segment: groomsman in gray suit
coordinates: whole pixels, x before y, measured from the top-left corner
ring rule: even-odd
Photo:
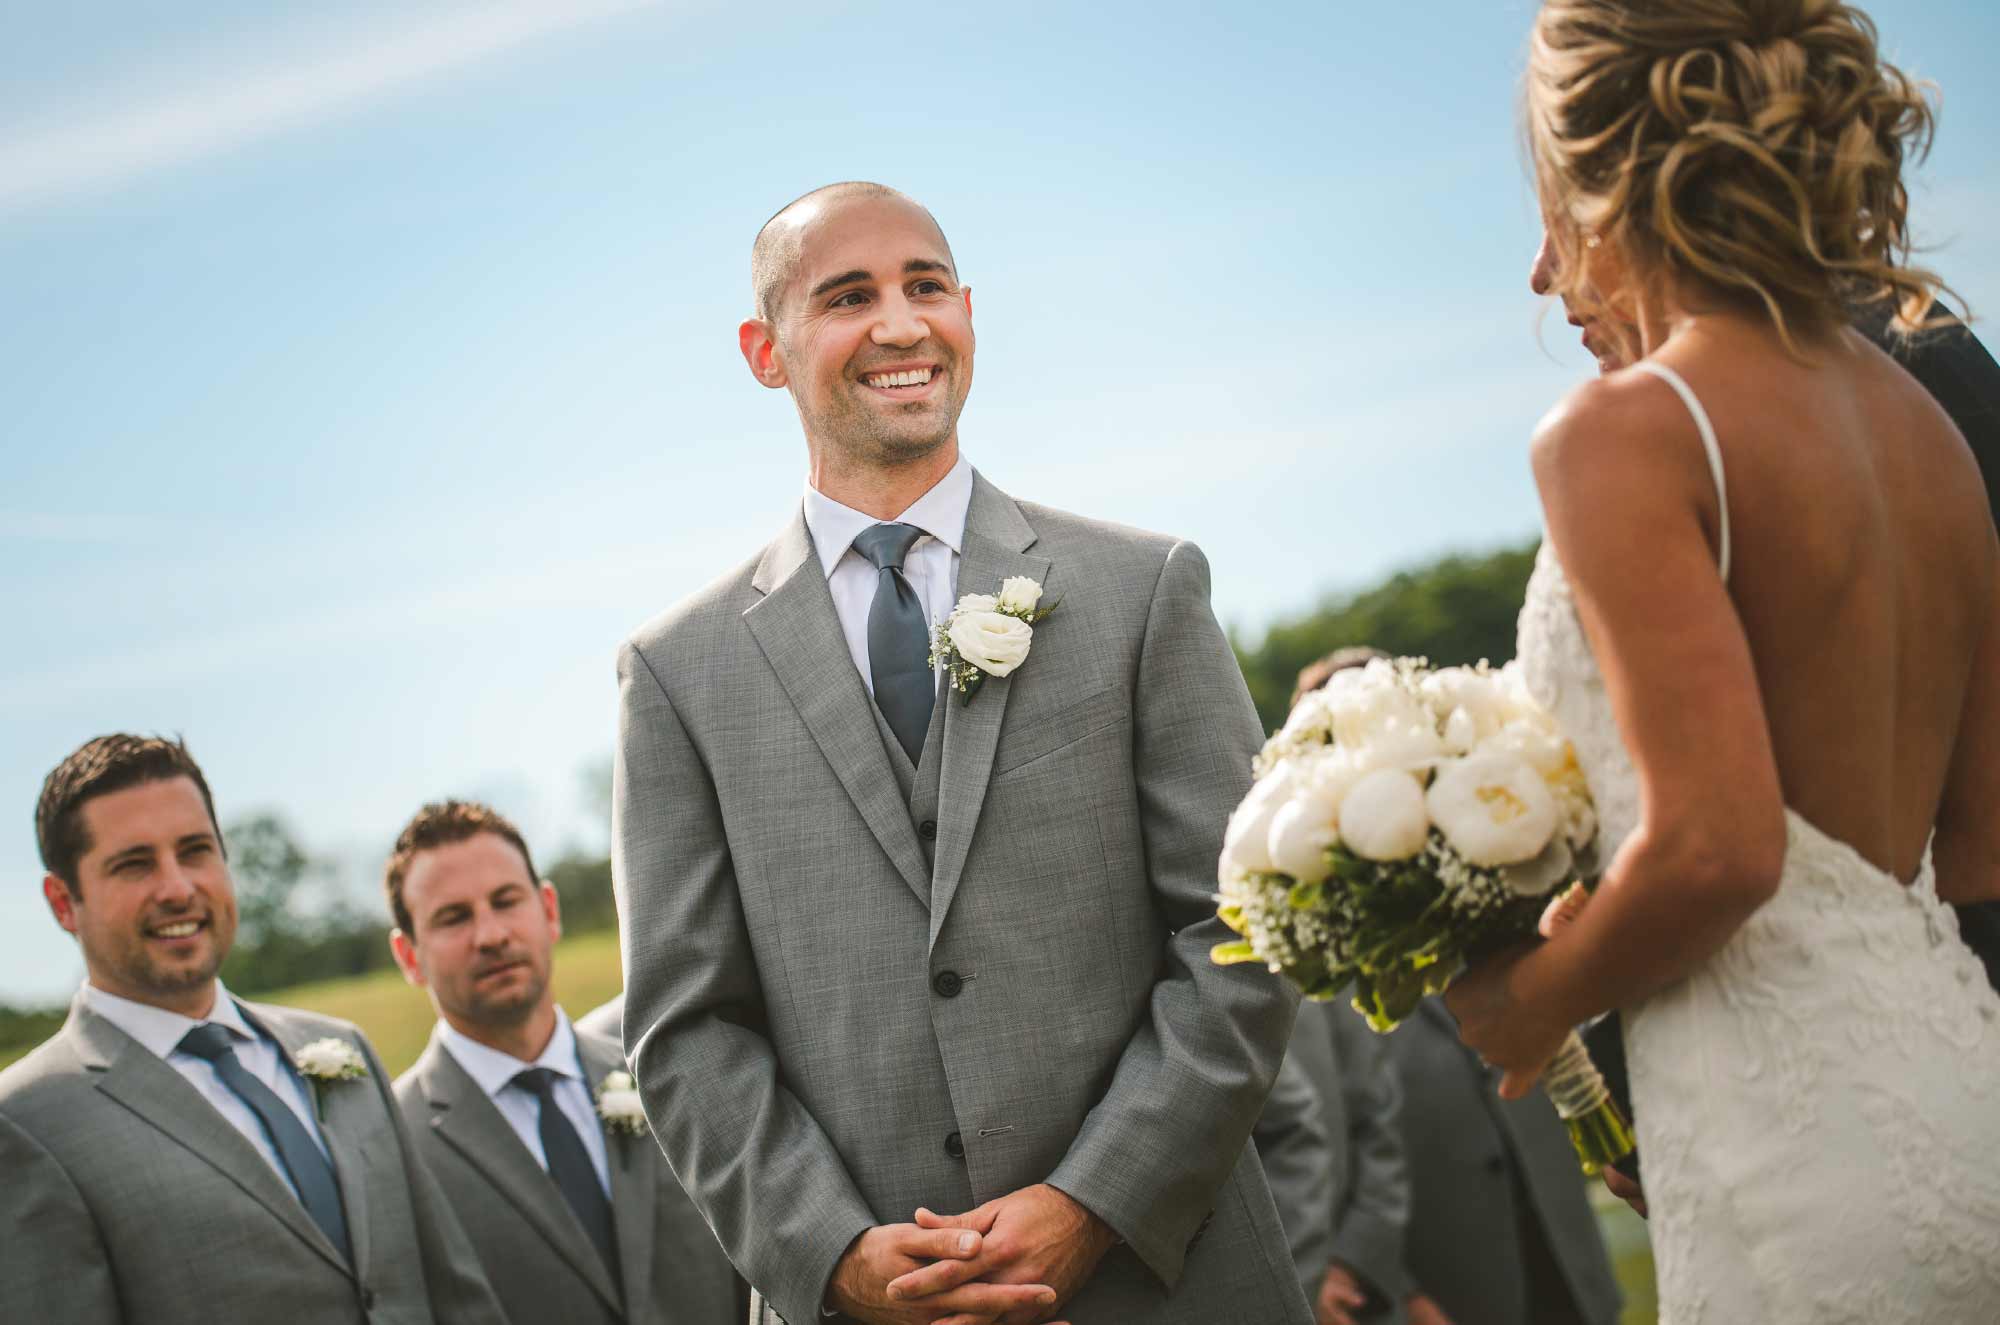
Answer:
[[[748,1294],[645,1130],[643,1117],[615,1107],[636,1093],[605,1093],[605,1081],[625,1068],[618,1041],[572,1028],[551,990],[552,950],[561,928],[556,893],[534,870],[526,842],[511,822],[483,804],[449,801],[425,806],[401,832],[385,871],[385,889],[396,924],[390,944],[410,982],[428,989],[439,1019],[424,1056],[396,1082],[395,1091],[420,1151],[457,1213],[511,1321],[652,1325],[742,1325]]]
[[[36,812],[46,898],[59,924],[78,938],[88,975],[62,1031],[0,1077],[0,1321],[198,1325],[230,1321],[367,1322],[379,1325],[454,1322],[499,1325],[504,1319],[465,1236],[415,1153],[374,1050],[353,1026],[329,1017],[234,999],[215,978],[236,933],[236,900],[205,777],[180,743],[118,734],[89,741],[48,775]]]
[[[1238,667],[1208,605],[1208,568],[1192,544],[1084,519],[1007,496],[966,464],[956,428],[974,369],[971,303],[943,234],[925,208],[881,185],[842,184],[808,194],[767,222],[752,251],[757,315],[740,326],[740,347],[758,383],[791,391],[811,459],[805,497],[773,542],[716,583],[643,626],[619,652],[621,718],[614,798],[614,856],[627,976],[626,1041],[661,1144],[731,1256],[760,1291],[765,1321],[1067,1320],[1077,1325],[1294,1325],[1309,1319],[1257,1157],[1244,1146],[1286,1045],[1295,999],[1263,970],[1213,965],[1215,867],[1226,816],[1244,793],[1261,734]],[[960,595],[977,595],[953,640],[977,690],[941,688],[929,645]],[[996,607],[1058,606],[1031,630]]]

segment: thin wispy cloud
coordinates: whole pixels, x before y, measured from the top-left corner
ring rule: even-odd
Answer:
[[[339,116],[442,75],[486,61],[558,33],[635,10],[658,6],[663,0],[516,0],[459,9],[378,32],[370,39],[305,60],[286,58],[260,68],[229,71],[204,84],[117,105],[83,122],[44,124],[0,139],[0,215],[16,213],[85,193],[113,188],[150,173],[207,158]]]

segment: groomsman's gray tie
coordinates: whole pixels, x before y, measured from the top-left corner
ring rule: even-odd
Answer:
[[[878,582],[868,618],[867,638],[874,697],[880,711],[914,763],[920,759],[936,695],[934,672],[929,660],[930,640],[924,607],[901,571],[910,547],[925,531],[907,524],[875,524],[857,536],[852,546],[878,569]]]
[[[539,1106],[539,1132],[550,1175],[604,1261],[615,1284],[620,1279],[620,1266],[610,1206],[588,1151],[553,1095],[557,1075],[552,1069],[536,1067],[523,1070],[512,1079],[513,1083],[538,1098]]]
[[[310,1216],[347,1260],[352,1261],[352,1252],[338,1188],[331,1165],[293,1110],[268,1086],[245,1068],[235,1055],[230,1028],[206,1022],[188,1031],[179,1043],[178,1049],[211,1062],[224,1084],[250,1107],[261,1121]]]

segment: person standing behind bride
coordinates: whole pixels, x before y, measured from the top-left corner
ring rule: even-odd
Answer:
[[[1633,327],[1625,368],[1579,387],[1542,422],[1532,452],[1548,532],[1522,615],[1519,652],[1533,693],[1562,721],[1595,794],[1608,870],[1582,914],[1548,940],[1467,972],[1447,998],[1467,1043],[1504,1072],[1502,1094],[1524,1093],[1572,1025],[1623,1008],[1664,1322],[1966,1321],[2000,1315],[2000,1004],[1945,903],[2000,897],[2000,554],[1977,469],[1961,435],[1921,385],[1848,326],[1856,303],[1893,301],[1909,324],[1928,316],[1939,282],[1910,265],[1903,163],[1928,144],[1933,112],[1913,83],[1879,57],[1873,24],[1853,5],[1815,0],[1546,0],[1537,17],[1528,74],[1528,137],[1554,258],[1553,289],[1605,328]]]

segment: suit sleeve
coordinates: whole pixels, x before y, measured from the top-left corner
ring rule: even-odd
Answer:
[[[1315,1300],[1331,1255],[1332,1217],[1331,1196],[1336,1186],[1335,1157],[1325,1112],[1310,1077],[1295,1060],[1287,1056],[1251,1135],[1265,1174],[1307,1302]]]
[[[408,1128],[404,1111],[374,1050],[365,1037],[357,1036],[394,1131],[405,1173],[424,1281],[434,1319],[441,1325],[507,1325],[507,1317],[483,1273],[470,1240],[418,1152]]]
[[[93,1216],[62,1164],[14,1121],[0,1114],[0,1173],[5,1175],[5,1195],[0,1204],[0,1320],[25,1322],[67,1320],[115,1323],[124,1319],[108,1257]]]
[[[1214,914],[1217,867],[1225,821],[1250,785],[1250,762],[1261,742],[1259,725],[1237,661],[1210,609],[1208,565],[1197,548],[1183,541],[1168,554],[1153,595],[1141,647],[1133,699],[1133,762],[1141,830],[1154,902],[1171,932],[1149,1002],[1104,1093],[1049,1181],[1104,1219],[1170,1289],[1180,1278],[1190,1240],[1214,1208],[1218,1191],[1239,1159],[1281,1061],[1298,1001],[1290,986],[1255,965],[1218,966],[1209,959],[1211,948],[1234,937]]]
[[[647,1117],[675,1175],[712,1226],[730,1259],[788,1321],[818,1320],[826,1284],[849,1244],[877,1222],[834,1148],[807,1108],[782,1082],[765,1015],[756,964],[740,903],[716,787],[698,751],[647,658],[628,642],[619,654],[620,728],[614,771],[613,860],[627,985],[623,1026]]]
[[[1400,1078],[1389,1056],[1386,1039],[1369,1029],[1360,1016],[1339,1008],[1331,1021],[1349,1129],[1350,1176],[1345,1204],[1333,1214],[1332,1259],[1348,1266],[1379,1294],[1393,1303],[1409,1295],[1414,1288],[1404,1263],[1404,1239],[1410,1216],[1412,1196],[1400,1117],[1402,1094]]]

